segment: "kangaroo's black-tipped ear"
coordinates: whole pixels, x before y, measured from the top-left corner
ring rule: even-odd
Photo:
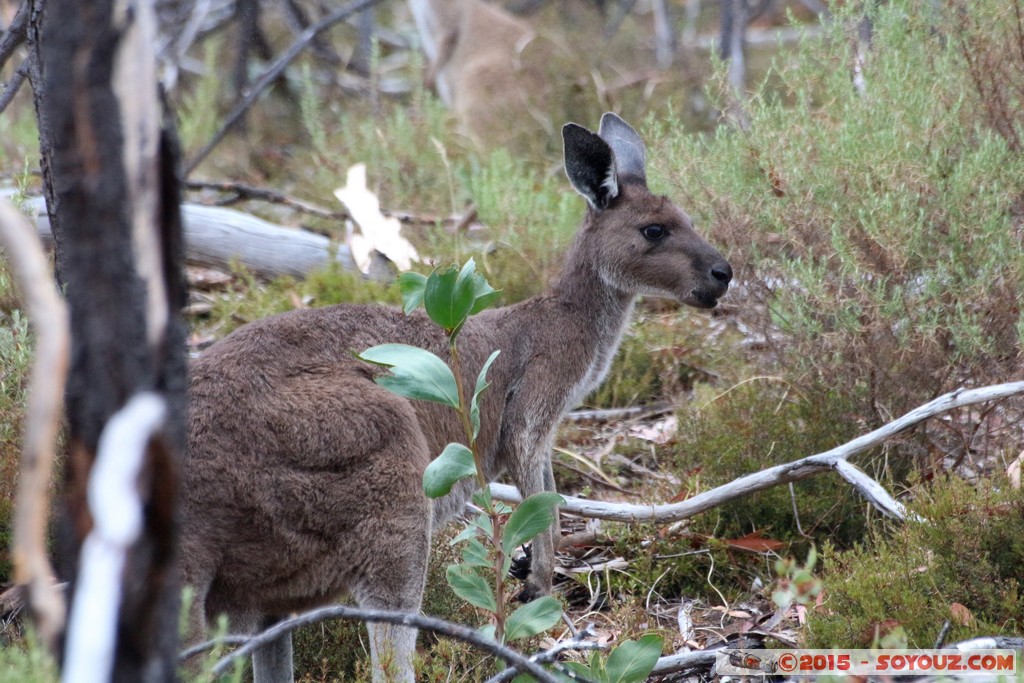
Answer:
[[[605,209],[619,193],[616,157],[608,143],[600,136],[575,123],[568,123],[563,126],[562,132],[564,147],[565,171],[572,185],[587,201],[592,208],[599,210]]]
[[[600,123],[599,134],[602,139],[606,141],[613,151],[618,165],[618,172],[620,176],[630,176],[646,184],[646,159],[645,146],[638,133],[627,123],[614,113],[608,112],[603,115]]]

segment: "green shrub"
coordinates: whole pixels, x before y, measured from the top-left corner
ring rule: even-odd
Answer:
[[[700,383],[714,382],[718,384],[730,381],[747,364],[736,348],[736,336],[730,329],[723,334],[716,333],[714,319],[705,314],[662,300],[647,300],[638,305],[634,319],[625,331],[618,351],[603,385],[586,398],[585,404],[596,407],[629,406],[666,400],[679,402]]]
[[[671,183],[713,240],[726,243],[745,295],[742,309],[768,331],[787,378],[803,387],[825,387],[857,402],[857,413],[871,424],[886,420],[965,380],[981,383],[1012,373],[1019,353],[1024,250],[1020,249],[1020,202],[1024,193],[1024,158],[1005,137],[990,128],[958,42],[957,21],[978,21],[1006,11],[996,0],[940,6],[925,0],[880,3],[872,11],[875,38],[863,67],[866,89],[862,96],[852,84],[858,2],[840,8],[820,39],[808,38],[772,71],[781,93],[762,86],[746,105],[750,123],[746,131],[723,127],[707,138],[670,134],[666,120],[653,156],[674,160],[666,165]],[[1015,64],[1023,58],[996,33],[971,35]]]
[[[691,473],[687,488],[694,493],[725,484],[740,476],[830,449],[856,436],[860,426],[850,419],[850,406],[839,393],[823,395],[799,392],[778,377],[753,377],[725,391],[707,388],[698,393],[694,406],[680,416],[673,471]],[[805,558],[811,542],[819,546],[828,539],[843,548],[852,546],[865,532],[870,509],[857,492],[838,476],[825,472],[794,483],[792,493],[788,486],[776,486],[723,505],[694,519],[696,527],[723,539],[737,538],[756,531],[792,546],[788,552]],[[882,460],[869,453],[858,457],[855,463],[876,477],[905,474],[884,469]]]
[[[35,638],[30,635],[18,643],[0,648],[0,683],[56,683],[59,679],[57,664],[44,647],[37,642]]]
[[[536,166],[515,158],[503,150],[499,150],[478,161],[471,161],[461,168],[459,176],[478,210],[480,220],[492,229],[489,253],[480,260],[490,280],[501,284],[505,303],[513,303],[541,292],[560,271],[564,256],[582,219],[585,203],[571,189],[561,173],[555,175],[542,173]]]
[[[10,581],[11,567],[8,551],[12,524],[13,506],[19,469],[24,412],[29,368],[34,346],[27,320],[16,306],[18,299],[5,264],[0,261],[0,298],[4,310],[0,310],[0,581]]]
[[[874,529],[865,543],[844,552],[827,546],[823,579],[826,597],[821,608],[810,611],[809,646],[869,646],[877,627],[893,628],[897,622],[903,628],[911,647],[931,647],[944,620],[951,620],[950,643],[981,635],[1018,635],[1024,623],[1024,598],[1021,594],[1020,567],[1024,565],[1024,497],[1003,479],[972,486],[954,477],[914,487],[914,510],[924,520],[894,527]]]

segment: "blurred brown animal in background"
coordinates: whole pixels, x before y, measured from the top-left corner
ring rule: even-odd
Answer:
[[[537,124],[553,137],[556,121],[582,117],[586,112],[572,110],[581,84],[589,78],[567,49],[550,36],[540,34],[530,25],[499,6],[480,0],[408,0],[427,61],[426,83],[435,88],[442,101],[453,111],[463,130],[478,147],[510,146],[523,140],[523,134],[536,138]]]

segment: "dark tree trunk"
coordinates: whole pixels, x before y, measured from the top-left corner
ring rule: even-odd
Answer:
[[[123,582],[113,679],[124,681],[175,681],[179,598],[176,503],[179,460],[184,447],[185,372],[184,329],[178,314],[186,299],[180,263],[182,254],[177,145],[170,117],[165,116],[157,85],[153,50],[151,6],[127,1],[127,11],[117,15],[114,0],[47,0],[45,12],[34,11],[29,37],[40,68],[33,80],[41,143],[41,162],[57,258],[57,271],[69,305],[72,335],[72,358],[66,396],[68,439],[62,568],[74,586],[79,550],[93,523],[85,494],[101,433],[110,417],[140,390],[157,392],[166,400],[169,418],[161,435],[149,443],[139,487],[145,518],[142,535],[128,553]]]

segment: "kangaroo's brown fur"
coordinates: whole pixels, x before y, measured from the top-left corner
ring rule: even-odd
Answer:
[[[453,111],[463,130],[478,146],[506,144],[512,146],[538,124],[553,134],[552,110],[562,113],[570,102],[555,102],[569,94],[569,88],[555,89],[551,74],[560,72],[575,73],[577,69],[569,52],[551,37],[535,30],[531,25],[495,4],[481,0],[409,0],[427,60],[427,84],[435,87],[442,101]],[[556,63],[570,68],[557,69]],[[525,121],[535,125],[522,126]]]
[[[465,438],[455,412],[440,405],[397,397],[372,381],[378,369],[356,359],[354,354],[379,343],[398,342],[423,347],[448,360],[446,335],[424,315],[375,306],[336,306],[290,312],[246,325],[210,348],[192,367],[189,439],[184,488],[184,577],[197,591],[191,622],[195,635],[218,613],[228,613],[235,629],[253,630],[272,619],[351,595],[361,606],[412,611],[420,609],[431,533],[463,508],[474,483],[469,479],[432,505],[421,490],[423,469],[448,443]],[[491,385],[482,398],[480,445],[490,480],[507,472],[525,496],[555,488],[549,454],[553,436],[561,416],[603,381],[638,293],[668,296],[697,307],[711,308],[728,287],[731,270],[720,254],[693,231],[688,217],[666,198],[646,189],[643,146],[633,129],[610,113],[603,118],[600,136],[571,123],[564,128],[566,169],[572,183],[590,205],[559,280],[547,293],[513,306],[487,311],[469,319],[458,339],[468,384],[494,349],[502,350],[489,373]],[[415,630],[381,626],[370,631],[376,679],[384,680],[382,647],[390,648],[398,680],[411,681]],[[531,571],[523,596],[529,598],[550,591],[557,528],[535,539]]]

